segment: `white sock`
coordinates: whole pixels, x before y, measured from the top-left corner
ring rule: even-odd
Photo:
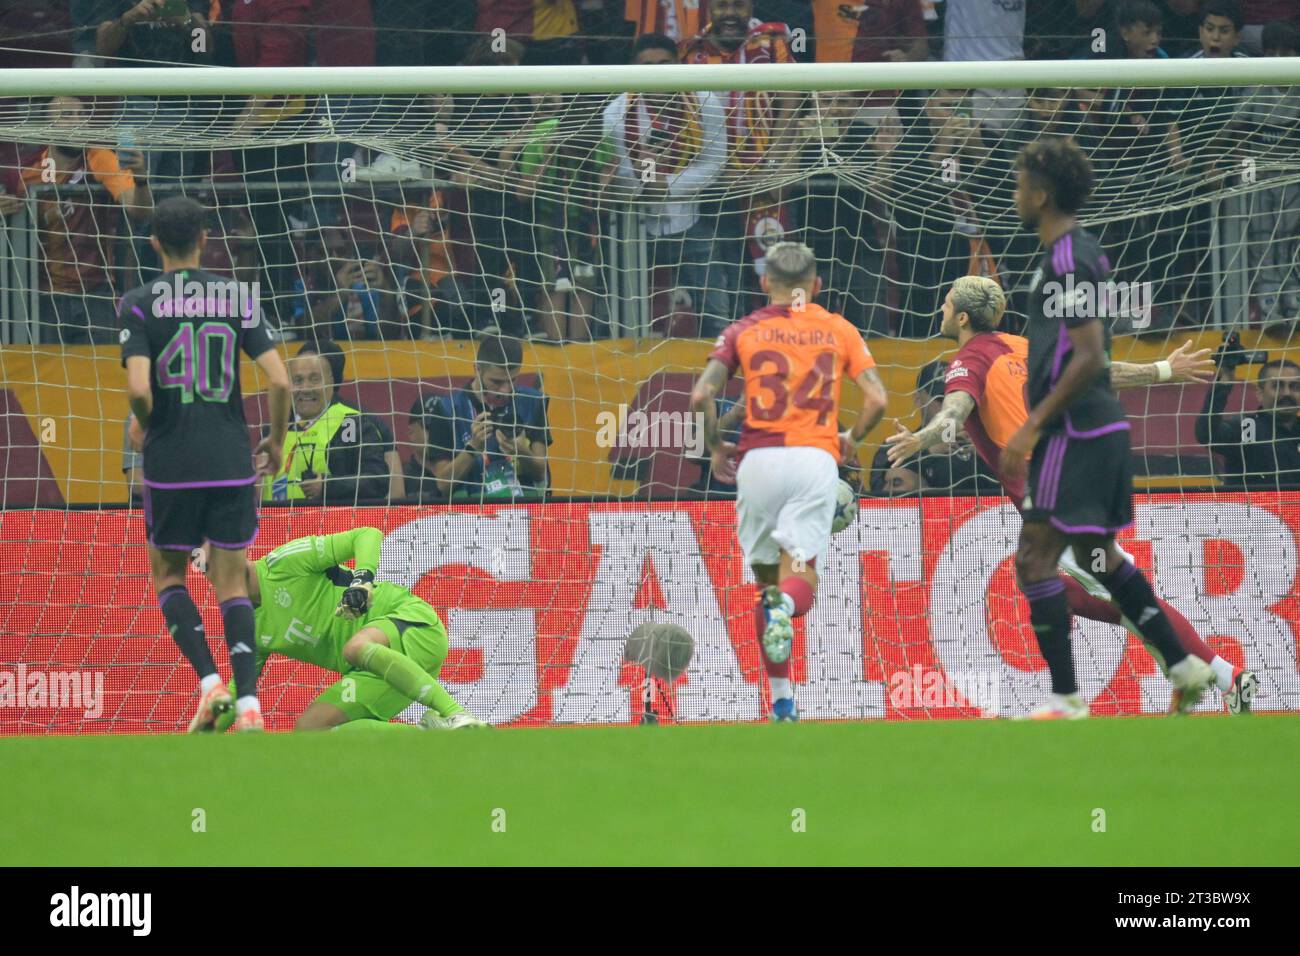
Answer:
[[[773,701],[780,699],[789,699],[793,698],[792,684],[789,678],[773,677],[769,676],[769,683]]]
[[[238,697],[236,704],[236,711],[237,715],[241,715],[247,711],[252,710],[260,713],[260,705],[257,697],[252,695]]]
[[[218,673],[213,673],[201,678],[200,683],[201,693],[205,694],[221,684],[221,680]]]
[[[1216,655],[1210,663],[1215,675],[1216,684],[1221,691],[1231,688],[1234,672],[1234,666],[1221,657]]]

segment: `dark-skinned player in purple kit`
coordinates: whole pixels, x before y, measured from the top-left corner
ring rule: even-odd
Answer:
[[[1079,564],[1093,569],[1122,612],[1165,659],[1170,679],[1190,710],[1214,678],[1208,664],[1183,650],[1147,579],[1116,545],[1115,533],[1132,525],[1132,460],[1128,420],[1110,383],[1110,332],[1108,312],[1110,263],[1095,237],[1077,224],[1077,216],[1092,191],[1093,171],[1086,153],[1070,138],[1037,139],[1022,150],[1016,164],[1015,204],[1022,223],[1036,231],[1045,253],[1031,282],[1026,331],[1028,341],[1027,420],[1011,437],[1002,451],[1001,472],[1011,481],[1029,475],[1015,564],[1017,580],[1031,607],[1031,623],[1051,676],[1052,692],[1048,702],[1028,715],[1034,719],[1079,719],[1089,714],[1077,684],[1070,640],[1070,610],[1065,588],[1057,573],[1057,561],[1068,547]]]

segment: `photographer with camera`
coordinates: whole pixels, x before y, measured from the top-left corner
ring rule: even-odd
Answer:
[[[1283,358],[1270,360],[1266,351],[1242,349],[1239,333],[1228,334],[1214,358],[1218,370],[1196,425],[1196,439],[1223,458],[1223,470],[1217,473],[1227,488],[1253,491],[1300,489],[1300,365]],[[1239,415],[1223,415],[1224,410],[1235,382],[1236,369],[1243,365],[1261,365],[1254,389],[1259,410]]]
[[[547,448],[552,442],[547,423],[547,399],[539,390],[516,384],[522,360],[522,346],[517,338],[489,337],[480,341],[476,356],[476,375],[468,387],[447,395],[431,396],[424,401],[424,427],[427,439],[426,467],[430,467],[443,496],[456,500],[510,500],[521,496],[545,494],[547,479]]]

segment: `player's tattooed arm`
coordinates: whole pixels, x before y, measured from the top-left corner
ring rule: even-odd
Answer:
[[[1163,383],[1207,383],[1213,380],[1216,369],[1209,349],[1191,351],[1192,341],[1188,340],[1162,360],[1150,363],[1111,362],[1111,386],[1116,389]]]
[[[699,416],[702,423],[706,447],[711,451],[716,451],[723,445],[716,410],[716,399],[722,392],[731,374],[727,366],[716,359],[710,359],[693,388],[691,396],[691,408]]]
[[[718,428],[720,432],[727,432],[737,427],[742,423],[744,416],[744,404],[738,401],[722,416],[718,420]]]
[[[954,391],[945,395],[942,407],[929,424],[913,433],[900,424],[898,433],[884,439],[888,449],[887,455],[891,464],[898,464],[936,444],[953,442],[976,406],[973,396],[964,391]]]

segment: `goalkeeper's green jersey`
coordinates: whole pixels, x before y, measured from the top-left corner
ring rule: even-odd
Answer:
[[[342,566],[348,559],[355,559],[355,570],[376,571],[383,535],[378,529],[366,527],[331,535],[304,537],[287,542],[254,563],[260,591],[260,604],[254,613],[258,672],[268,655],[277,653],[342,674],[355,669],[342,657],[345,642],[370,622],[384,618],[434,625],[441,624],[435,609],[402,586],[376,581],[369,610],[363,617],[351,620],[334,615],[342,595],[352,580],[353,570]]]

